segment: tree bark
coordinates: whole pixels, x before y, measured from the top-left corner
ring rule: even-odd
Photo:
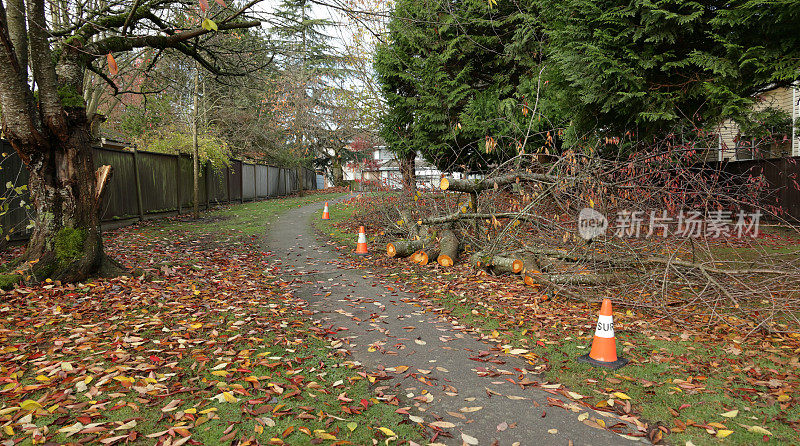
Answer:
[[[408,257],[417,251],[422,248],[422,240],[414,240],[408,241],[402,240],[387,244],[387,254],[389,257],[402,258]]]
[[[441,252],[437,259],[439,264],[445,267],[453,266],[453,265],[457,259],[459,250],[459,242],[455,233],[451,230],[447,229],[442,232],[442,234],[439,246]]]
[[[516,257],[509,255],[502,255],[488,256],[481,252],[477,252],[471,258],[472,266],[477,269],[489,270],[496,274],[518,274],[522,272],[524,268],[524,262]]]
[[[338,187],[345,186],[344,175],[342,166],[339,161],[334,161],[331,167],[331,169],[333,180],[333,186]]]
[[[559,177],[544,174],[523,172],[507,174],[492,178],[480,179],[459,179],[446,177],[441,179],[440,184],[440,189],[461,192],[475,193],[480,191],[494,188],[517,182],[531,182],[554,183],[561,180],[574,180],[574,177]]]
[[[412,153],[399,158],[400,170],[402,181],[402,185],[403,191],[412,194],[416,191],[416,180],[415,161],[416,153]]]
[[[431,260],[437,260],[441,252],[439,248],[435,246],[430,246],[420,250],[418,258],[416,262],[423,266],[427,265]]]
[[[99,212],[99,201],[96,195],[96,181],[92,155],[91,138],[83,107],[68,109],[68,121],[70,136],[65,144],[48,151],[39,150],[31,157],[29,189],[36,214],[33,233],[26,249],[20,260],[29,264],[31,280],[41,280],[47,278],[64,281],[77,281],[99,272],[105,258],[102,247]]]

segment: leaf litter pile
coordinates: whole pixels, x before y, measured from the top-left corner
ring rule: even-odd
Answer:
[[[203,236],[179,226],[152,231],[152,223],[116,231],[107,237],[107,250],[124,264],[145,268],[142,277],[121,277],[74,284],[47,283],[34,287],[16,288],[0,297],[0,444],[151,444],[176,446],[183,444],[363,444],[395,438],[413,428],[398,424],[397,401],[374,396],[368,388],[375,378],[344,357],[344,351],[332,347],[326,331],[309,323],[303,304],[286,291],[286,283],[276,282],[274,260],[253,245],[253,239],[234,234],[226,239]]]
[[[770,334],[762,332],[744,333],[724,323],[704,324],[702,319],[690,321],[656,317],[632,307],[624,307],[624,297],[615,297],[614,313],[618,353],[630,359],[630,365],[616,371],[597,369],[575,362],[575,358],[589,352],[599,305],[557,296],[550,292],[527,286],[516,278],[476,272],[463,263],[444,269],[432,261],[427,267],[385,256],[381,235],[371,241],[369,263],[380,268],[382,279],[395,283],[407,291],[419,293],[420,302],[427,302],[428,310],[445,313],[470,326],[489,342],[496,341],[499,349],[504,344],[521,345],[526,356],[542,374],[539,385],[595,409],[639,418],[647,439],[654,443],[715,444],[721,439],[739,444],[790,442],[800,436],[800,334],[795,332]],[[337,209],[333,223],[318,222],[319,229],[349,245],[350,240],[340,236],[352,234],[359,225],[367,225],[367,233],[380,234],[382,227],[371,222],[370,215],[376,205],[374,197],[365,196]],[[597,422],[583,418],[585,425]]]

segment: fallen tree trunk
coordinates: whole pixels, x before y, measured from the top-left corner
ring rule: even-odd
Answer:
[[[496,274],[518,274],[522,272],[524,268],[524,261],[517,258],[505,255],[488,256],[481,252],[476,252],[471,258],[472,266],[478,269],[490,270]]]
[[[459,249],[459,242],[455,233],[451,229],[447,229],[442,232],[442,234],[439,246],[441,252],[436,261],[441,265],[445,267],[453,266],[458,257]]]
[[[409,241],[403,240],[390,243],[387,244],[387,253],[388,257],[404,258],[409,256],[421,249],[423,244],[422,240],[411,240]]]
[[[419,251],[419,254],[416,262],[423,266],[427,265],[432,259],[437,259],[440,254],[440,249],[432,246],[433,247],[423,249]]]

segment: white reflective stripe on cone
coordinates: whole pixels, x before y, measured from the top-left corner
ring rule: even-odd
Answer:
[[[364,233],[359,233],[358,242],[359,243],[366,243],[366,238]]]
[[[599,315],[595,333],[595,337],[610,338],[614,338],[614,331],[613,316]]]

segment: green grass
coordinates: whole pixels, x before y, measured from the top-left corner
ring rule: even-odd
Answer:
[[[318,194],[278,199],[272,199],[247,203],[223,206],[223,208],[201,213],[198,221],[172,220],[159,220],[150,225],[143,226],[142,230],[154,232],[168,230],[184,230],[206,235],[233,232],[237,232],[246,235],[255,235],[264,233],[266,223],[288,209],[300,207],[310,203],[335,200],[345,194],[339,193],[332,194]]]
[[[315,332],[313,323],[286,302],[285,290],[260,270],[270,259],[254,263],[240,258],[254,254],[242,243],[222,250],[212,249],[235,234],[257,234],[264,231],[264,222],[289,209],[309,203],[335,199],[339,195],[312,195],[231,206],[208,214],[196,222],[165,221],[119,230],[109,242],[110,251],[129,251],[128,259],[157,271],[163,265],[195,266],[164,278],[140,282],[96,280],[65,295],[43,287],[36,298],[7,302],[0,324],[22,328],[0,334],[0,356],[0,371],[17,370],[19,374],[4,384],[2,409],[41,398],[43,408],[34,412],[33,424],[50,429],[47,440],[54,443],[91,442],[136,431],[138,438],[124,443],[147,445],[158,441],[146,436],[172,428],[177,440],[184,425],[193,439],[208,445],[255,438],[260,444],[345,444],[368,445],[388,438],[378,428],[388,428],[399,437],[390,444],[424,440],[417,426],[395,412],[398,406],[377,400],[373,384],[363,374],[372,372],[357,367]],[[23,343],[35,333],[39,350],[71,364],[71,373],[50,375],[45,382],[38,365],[21,366],[12,358],[26,350]],[[103,406],[92,413],[90,421],[106,428],[99,435],[56,433],[60,429],[74,424],[95,403]],[[108,374],[135,380],[134,386],[144,386],[148,379],[156,379],[166,389],[140,401],[138,392],[111,378],[99,383]],[[31,433],[10,422],[19,413],[19,407],[0,418],[0,426],[13,428],[13,434],[0,429],[2,440],[13,438],[20,444],[32,444]],[[93,327],[89,349],[53,349],[51,343],[85,330],[81,327]],[[111,354],[119,338],[132,335],[143,338],[143,345],[129,350],[129,359],[112,360]],[[87,376],[93,377],[87,388],[97,385],[100,392],[91,397],[75,386]],[[75,399],[54,405],[48,399],[69,389]],[[160,364],[155,373],[137,373],[135,366],[142,363]],[[340,395],[353,400],[345,405],[362,413],[344,413]],[[161,410],[173,399],[184,400],[172,411]],[[281,394],[261,390],[275,385],[285,389]],[[237,401],[214,400],[228,391]],[[133,419],[136,426],[110,432]],[[239,263],[227,264],[228,254],[239,258]],[[155,317],[161,320],[154,328],[149,325]],[[293,385],[301,392],[289,397]],[[207,277],[225,279],[219,285]],[[258,416],[247,412],[266,408]],[[188,341],[182,349],[177,339]],[[228,429],[236,433],[227,440]],[[58,306],[58,315],[49,313]]]
[[[569,301],[559,301],[542,311],[546,326],[537,330],[529,320],[513,320],[495,311],[487,311],[478,297],[455,295],[443,290],[441,285],[453,272],[440,273],[438,278],[420,268],[404,269],[398,266],[391,275],[415,291],[426,291],[433,303],[445,307],[461,322],[491,334],[502,342],[529,349],[541,359],[535,365],[549,364],[543,379],[560,384],[584,396],[584,401],[602,405],[610,399],[621,400],[612,393],[621,392],[629,397],[634,412],[650,424],[660,421],[675,431],[666,440],[673,444],[683,444],[689,441],[696,445],[737,444],[759,444],[764,442],[765,434],[759,430],[751,431],[747,426],[759,426],[771,432],[766,437],[770,443],[791,444],[798,434],[789,423],[800,424],[800,407],[788,363],[798,352],[781,345],[782,339],[765,339],[758,343],[721,342],[698,331],[683,337],[681,332],[667,333],[669,339],[662,339],[658,324],[649,325],[643,314],[617,310],[616,325],[627,328],[616,332],[619,355],[637,359],[635,363],[616,371],[595,368],[575,361],[577,357],[588,353],[593,334],[591,330],[575,331],[574,321],[564,322],[557,314],[559,305],[573,306]],[[313,222],[318,230],[342,244],[351,245],[352,235],[341,231],[336,224],[352,217],[357,207],[338,207],[330,220]],[[689,421],[714,428],[715,435],[698,426],[681,427]],[[778,379],[780,386],[772,389],[767,383],[772,378]],[[721,416],[733,410],[740,411],[732,418]],[[722,439],[715,434],[727,430],[733,431]],[[793,253],[798,247],[777,248]],[[638,330],[639,322],[644,322],[645,332]],[[732,345],[742,349],[730,351]]]
[[[327,220],[321,219],[321,214],[313,214],[310,221],[313,227],[318,231],[330,237],[342,245],[355,249],[357,242],[357,234],[347,233],[335,224],[338,222],[349,220],[356,213],[356,208],[352,206],[347,206],[342,204],[334,203],[329,206],[331,219]]]

